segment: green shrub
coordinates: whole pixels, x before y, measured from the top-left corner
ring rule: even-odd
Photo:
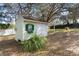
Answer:
[[[15,28],[15,25],[14,24],[10,24],[9,28]]]
[[[7,28],[7,24],[0,24],[0,29],[6,29]]]
[[[14,28],[14,25],[12,24],[4,24],[0,23],[0,29],[3,29]]]
[[[35,35],[32,35],[34,36],[30,39],[25,41],[21,41],[21,44],[24,51],[27,51],[32,52],[40,50],[45,48],[45,43],[47,42],[47,38]]]

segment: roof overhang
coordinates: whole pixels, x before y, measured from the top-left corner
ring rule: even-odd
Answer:
[[[47,22],[43,22],[34,20],[28,19],[24,19],[24,22],[29,22],[36,23],[47,24],[49,23]]]

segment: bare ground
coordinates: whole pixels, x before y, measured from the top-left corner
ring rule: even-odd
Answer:
[[[15,36],[14,35],[8,36],[0,37],[0,55],[5,56],[29,56],[27,55],[32,56],[37,56],[41,55],[42,56],[47,56],[45,55],[50,56],[79,56],[79,33],[77,32],[68,32],[70,33],[66,32],[59,32],[61,33],[56,33],[48,35],[48,42],[45,50],[32,53],[26,52],[23,51],[21,47],[15,40]]]
[[[47,55],[57,55],[60,56],[58,55],[63,56],[77,56],[78,55],[79,57],[79,33],[75,32],[69,32],[71,33],[65,32],[61,32],[63,33],[56,33],[48,36],[49,41],[48,44],[49,42],[48,48],[49,46],[49,52],[51,52]]]

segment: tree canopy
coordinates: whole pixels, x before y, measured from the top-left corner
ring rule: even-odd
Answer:
[[[59,18],[61,20],[65,20],[68,24],[68,22],[71,18],[75,23],[77,18],[78,20],[79,16],[79,12],[78,14],[79,10],[78,11],[79,7],[79,4],[75,3],[77,4],[69,3],[71,4],[67,3],[45,3],[47,4],[43,3],[6,3],[6,5],[5,3],[3,7],[6,8],[7,12],[3,12],[4,15],[9,18],[12,19],[12,15],[14,17],[16,17],[16,15],[20,14],[25,18],[30,18],[34,20],[37,20],[49,22],[53,21],[55,18]],[[2,8],[1,5],[0,8]],[[1,16],[1,11],[0,14]]]

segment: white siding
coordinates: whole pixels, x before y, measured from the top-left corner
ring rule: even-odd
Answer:
[[[16,21],[16,40],[23,40],[24,39],[23,36],[23,18],[19,17],[18,17]]]
[[[38,35],[43,36],[47,36],[48,34],[48,25],[46,24],[34,23],[30,23],[33,24],[34,24],[34,33],[36,33]],[[24,35],[23,35],[25,40],[28,40],[31,36],[32,38],[33,32],[32,34],[28,34],[26,30],[25,32],[25,25],[31,22],[25,22],[24,25]]]
[[[34,24],[34,33],[38,34],[36,35],[47,36],[48,35],[47,31],[48,33],[48,24],[46,23],[33,22],[29,21],[24,22],[24,19],[20,16],[16,16],[18,17],[16,21],[16,40],[22,40],[20,41],[27,40],[31,37],[32,37],[33,33],[32,34],[28,34],[26,30],[25,29],[25,25],[31,23],[29,24]]]
[[[27,40],[32,37],[32,34],[28,34],[26,30],[25,29],[25,25],[28,24],[34,24],[34,30],[35,28],[35,24],[30,22],[24,22],[23,32],[24,34],[23,33],[24,39],[25,40]],[[35,30],[34,31],[35,33]]]
[[[47,36],[48,32],[47,34],[48,30],[48,25],[46,24],[36,24],[36,29],[35,27],[36,31],[36,34],[42,36]]]

